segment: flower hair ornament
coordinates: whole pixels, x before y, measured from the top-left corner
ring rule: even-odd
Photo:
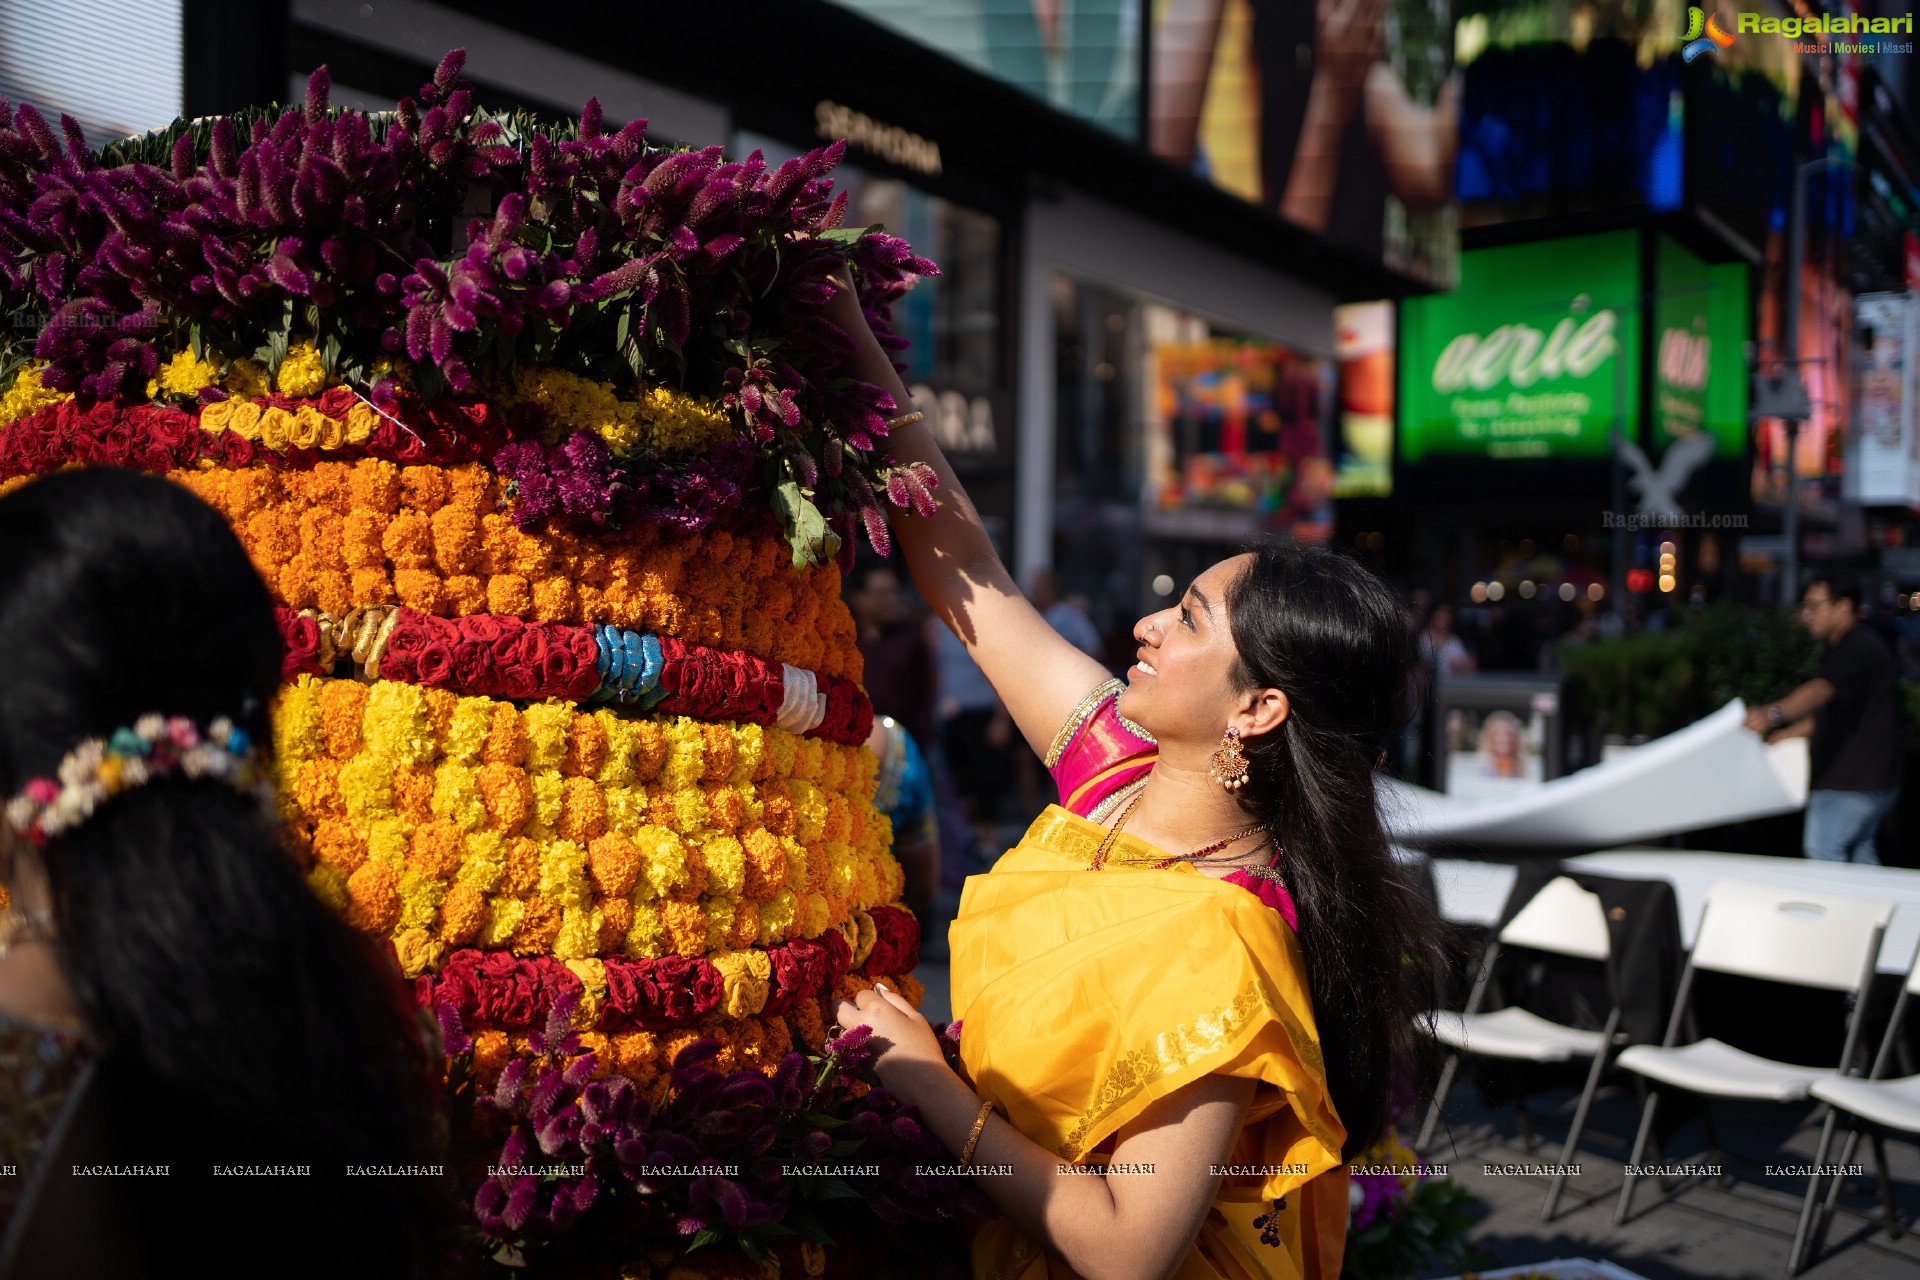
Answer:
[[[35,777],[5,805],[5,817],[12,830],[38,847],[85,822],[102,802],[154,780],[172,775],[221,781],[243,792],[257,789],[265,777],[250,737],[225,717],[215,718],[203,732],[190,718],[150,714],[102,739],[87,739],[63,758],[54,777]]]

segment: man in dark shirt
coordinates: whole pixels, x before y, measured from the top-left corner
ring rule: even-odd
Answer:
[[[1896,712],[1896,672],[1892,654],[1870,627],[1859,625],[1860,597],[1858,586],[1819,579],[1808,585],[1801,606],[1801,620],[1825,646],[1818,675],[1772,705],[1749,711],[1747,726],[1774,739],[1810,734],[1811,788],[1804,824],[1803,849],[1808,858],[1878,865],[1874,842],[1880,822],[1897,797],[1899,761]]]

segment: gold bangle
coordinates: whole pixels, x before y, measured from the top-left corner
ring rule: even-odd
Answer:
[[[995,1104],[990,1099],[982,1104],[960,1158],[960,1166],[963,1171],[970,1166],[975,1149],[984,1130],[984,1125],[994,1109]]]
[[[923,421],[925,416],[923,411],[915,410],[888,420],[885,425],[888,432]]]

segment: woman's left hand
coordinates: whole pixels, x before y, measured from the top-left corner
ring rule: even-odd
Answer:
[[[873,1063],[875,1071],[885,1079],[902,1067],[918,1065],[934,1065],[946,1070],[947,1064],[936,1035],[926,1018],[898,993],[878,985],[875,990],[862,990],[851,1000],[840,1000],[835,1008],[836,1021],[844,1031],[863,1025],[869,1026],[880,1049]]]

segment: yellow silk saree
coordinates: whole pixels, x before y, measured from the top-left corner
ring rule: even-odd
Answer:
[[[1053,805],[987,875],[969,877],[950,936],[953,1015],[962,1022],[960,1057],[981,1097],[996,1101],[1023,1135],[1076,1164],[1153,1102],[1212,1072],[1257,1080],[1254,1101],[1226,1162],[1236,1167],[1263,1166],[1263,1174],[1225,1179],[1176,1280],[1333,1280],[1339,1273],[1348,1216],[1347,1171],[1339,1153],[1346,1134],[1328,1095],[1301,949],[1279,914],[1246,888],[1207,876],[1184,862],[1161,870],[1110,866],[1088,870],[1105,829]],[[1001,1216],[978,1228],[970,1241],[974,1280],[1068,1280],[1075,1274]],[[1149,859],[1159,851],[1122,833],[1114,859]],[[1253,1222],[1276,1202],[1278,1244],[1266,1243]]]

